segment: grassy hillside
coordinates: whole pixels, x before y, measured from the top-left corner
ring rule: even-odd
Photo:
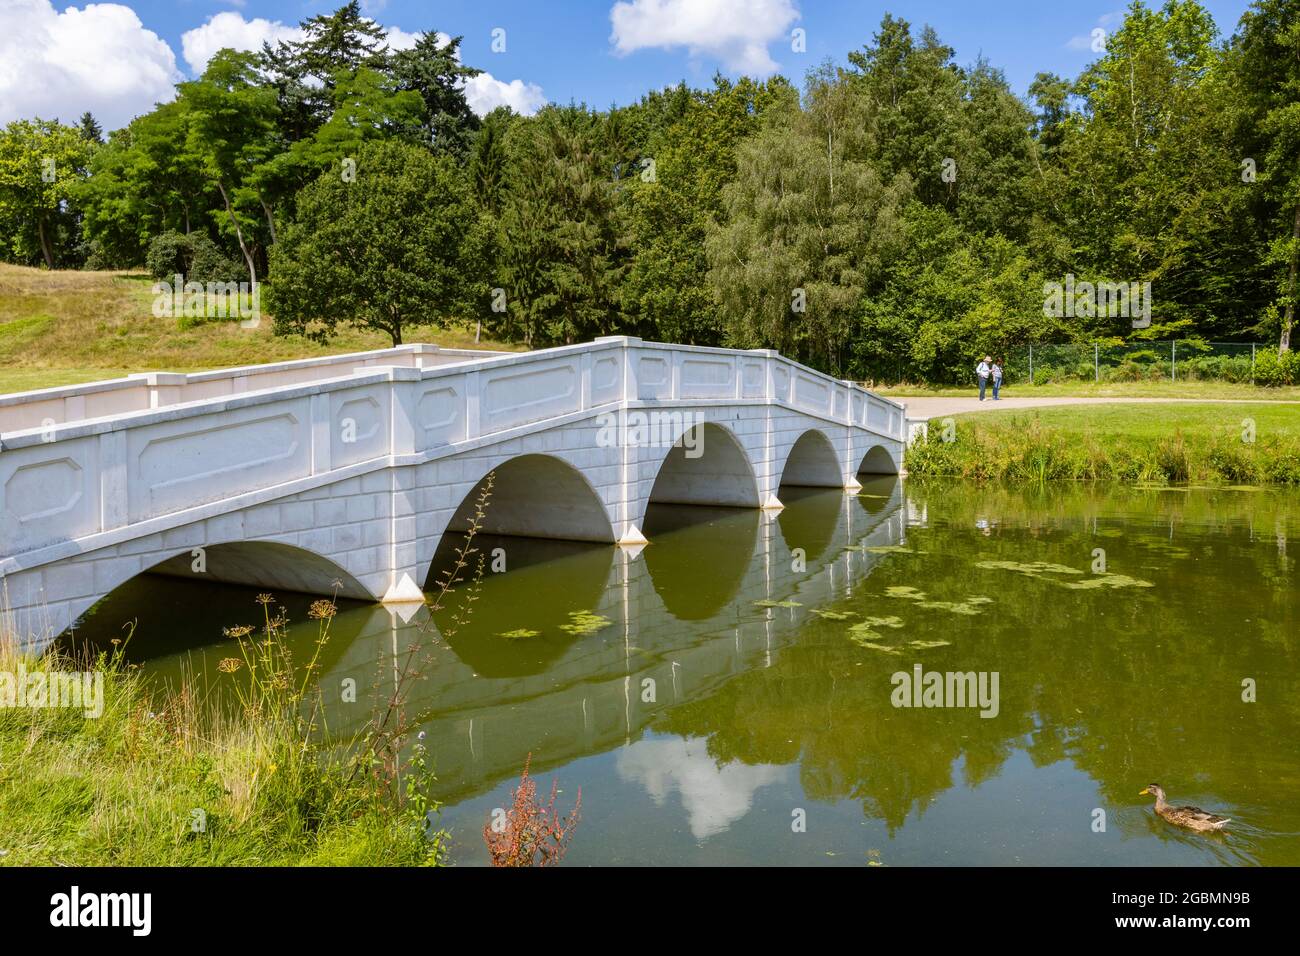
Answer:
[[[273,336],[270,317],[264,314],[258,329],[243,329],[238,321],[209,321],[192,324],[173,318],[156,318],[152,313],[152,281],[147,276],[108,272],[50,271],[0,264],[0,393],[39,388],[114,377],[134,372],[158,370],[188,371],[340,353],[389,346],[387,335],[347,330],[325,347],[299,337]],[[472,328],[448,330],[430,326],[409,329],[404,339],[458,348],[474,348]],[[488,349],[513,348],[486,340],[477,347]]]

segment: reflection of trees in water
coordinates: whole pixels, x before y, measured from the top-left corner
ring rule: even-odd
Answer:
[[[1300,589],[1293,560],[1276,547],[1275,528],[1294,532],[1297,513],[1295,495],[1119,492],[1108,498],[1088,489],[1035,492],[929,486],[914,496],[929,509],[930,527],[909,530],[909,544],[927,555],[896,554],[874,571],[869,586],[832,609],[903,615],[908,636],[943,636],[950,646],[892,656],[855,647],[844,635],[850,622],[809,619],[798,643],[775,657],[772,667],[741,674],[709,698],[677,706],[655,725],[658,730],[706,737],[713,757],[759,765],[800,761],[804,788],[819,800],[854,799],[893,828],[950,786],[958,757],[968,786],[994,776],[1013,749],[1024,749],[1037,766],[1068,758],[1098,781],[1106,798],[1119,807],[1137,804],[1136,789],[1153,779],[1176,781],[1185,798],[1203,797],[1224,807],[1269,806],[1272,831],[1300,831],[1300,777],[1292,742],[1300,736],[1300,699],[1295,662],[1295,597]],[[1001,713],[983,720],[974,709],[894,709],[889,675],[918,661],[929,670],[1001,672]],[[1154,587],[1070,589],[1058,581],[976,566],[977,560],[1048,561],[1088,571],[1096,546],[1105,548],[1108,570],[1150,581]],[[976,618],[927,611],[879,596],[889,585],[913,585],[944,601],[986,594],[996,601]],[[1252,677],[1269,690],[1258,705],[1241,703],[1241,678]],[[978,515],[995,516],[997,533],[986,537],[974,525]],[[1253,607],[1241,604],[1242,593],[1264,595]]]

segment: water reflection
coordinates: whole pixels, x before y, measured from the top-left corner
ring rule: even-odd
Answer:
[[[750,811],[756,791],[765,786],[782,782],[791,775],[791,767],[771,764],[751,765],[735,762],[720,764],[709,754],[703,740],[674,737],[642,739],[619,750],[616,769],[621,780],[641,785],[657,807],[663,807],[674,792],[679,797],[692,834],[699,841],[723,832]]]
[[[475,537],[474,546],[485,563],[471,614],[454,632],[444,619],[440,635],[459,660],[483,678],[512,678],[543,673],[565,655],[569,647],[582,636],[565,628],[573,614],[602,605],[606,592],[620,585],[612,579],[616,549],[608,545],[483,534]],[[461,535],[446,535],[433,561],[435,580],[440,570],[451,566],[454,550],[465,541]],[[466,591],[473,586],[474,570],[464,571]],[[453,598],[449,604],[456,610],[465,606]],[[564,588],[556,594],[556,581],[564,581]]]
[[[724,608],[733,604],[742,590],[746,573],[761,546],[759,536],[762,512],[752,509],[663,504],[652,504],[647,511],[644,533],[658,545],[666,536],[671,544],[667,548],[647,547],[643,558],[655,591],[669,615],[680,621],[704,621],[714,617]]]
[[[485,554],[504,547],[506,572],[485,574],[468,622],[423,611],[408,621],[379,607],[352,607],[339,614],[322,681],[332,729],[349,734],[391,687],[393,658],[415,641],[428,651],[412,701],[436,764],[447,823],[462,837],[468,862],[486,810],[502,805],[529,752],[538,775],[554,771],[567,787],[581,785],[588,812],[572,860],[706,862],[722,847],[729,862],[860,862],[871,847],[893,863],[1300,863],[1300,771],[1293,742],[1300,733],[1295,639],[1297,568],[1285,545],[1300,523],[1296,492],[1148,491],[1060,487],[1029,491],[871,480],[859,494],[782,492],[785,512],[667,508],[646,524],[652,544],[636,555],[611,547],[482,539]],[[152,650],[182,618],[199,643],[189,659],[207,661],[221,624],[239,623],[255,608],[229,589],[199,594],[144,584],[99,606],[82,631],[107,633],[133,615]],[[897,709],[890,703],[890,675],[917,662],[937,671],[999,671],[1003,698],[995,720],[964,709]],[[1234,818],[1237,827],[1220,838],[1181,833],[1155,818],[1138,789],[1160,779],[1176,802],[1193,802]],[[789,840],[790,807],[807,806],[816,838]],[[356,704],[345,704],[337,690],[348,677],[371,692]],[[181,654],[148,663],[157,674],[175,673]],[[1093,565],[1101,548],[1109,578],[1098,586]],[[1242,680],[1259,687],[1259,703],[1242,702]],[[1106,833],[1091,832],[1092,811],[1108,813]],[[854,640],[871,619],[879,637]]]

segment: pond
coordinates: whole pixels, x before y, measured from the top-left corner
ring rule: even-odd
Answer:
[[[488,566],[471,603],[466,584],[440,613],[344,604],[335,620],[321,679],[332,732],[347,737],[389,696],[397,659],[418,642],[420,671],[408,704],[433,759],[456,864],[486,863],[482,829],[494,809],[507,806],[526,758],[544,796],[555,779],[563,811],[581,794],[582,816],[566,864],[1299,865],[1300,856],[1300,686],[1297,558],[1287,548],[1300,532],[1300,493],[1265,489],[1147,489],[1064,485],[1023,489],[878,479],[857,494],[784,488],[781,513],[654,505],[643,550],[518,539],[477,539]],[[82,620],[77,636],[103,642],[135,620],[131,652],[160,682],[191,672],[203,686],[219,686],[224,626],[259,621],[254,591],[144,575],[110,595]],[[1160,782],[1174,804],[1191,803],[1233,819],[1226,834],[1181,831],[1155,816],[1142,788]],[[305,596],[279,595],[305,645],[315,636]]]

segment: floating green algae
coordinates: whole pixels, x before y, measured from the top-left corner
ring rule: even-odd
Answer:
[[[868,641],[856,641],[861,647],[895,655],[901,655],[901,650],[897,648]]]
[[[974,616],[980,613],[979,605],[966,602],[938,601],[925,601],[918,602],[917,607],[933,610],[940,610],[966,616]]]
[[[975,566],[984,569],[997,569],[1014,571],[1032,577],[1042,577],[1048,574],[1082,575],[1086,573],[1078,569],[1064,565],[1047,562],[1021,562],[1006,560],[986,560],[977,562]]]
[[[1075,582],[1059,582],[1062,586],[1073,589],[1093,589],[1105,587],[1114,589],[1128,587],[1135,587],[1148,588],[1154,586],[1152,582],[1134,578],[1127,575],[1116,573],[1106,573],[1087,580]]]
[[[884,616],[880,617],[869,617],[865,618],[863,623],[868,626],[898,628],[903,627],[903,621],[900,617],[894,616]]]
[[[1010,570],[1029,577],[1050,581],[1064,587],[1081,590],[1102,588],[1145,587],[1152,587],[1153,583],[1117,573],[1103,573],[1081,581],[1065,581],[1053,575],[1086,575],[1085,571],[1063,565],[1046,562],[1034,562],[1028,563],[1000,560],[989,560],[975,563],[977,567],[988,569]]]
[[[569,613],[570,623],[559,625],[560,630],[577,635],[585,635],[597,632],[613,623],[610,619],[586,610]]]
[[[926,599],[926,594],[918,589],[910,586],[896,585],[885,588],[885,596],[895,598],[920,601]]]
[[[540,636],[540,631],[525,628],[521,628],[505,632],[500,632],[497,636],[511,640],[522,640],[534,638]]]
[[[940,610],[970,616],[980,613],[980,605],[991,603],[992,599],[984,596],[973,596],[962,602],[930,600],[925,592],[910,586],[889,586],[885,590],[886,597],[910,600],[917,602],[917,607],[933,610]]]
[[[862,621],[851,626],[848,630],[848,637],[855,643],[861,646],[877,650],[886,650],[892,653],[898,653],[897,649],[874,643],[884,637],[877,628],[900,628],[904,625],[901,618],[894,616],[885,617],[867,617]]]
[[[822,609],[811,609],[811,613],[823,619],[837,621],[846,620],[856,616],[856,612],[846,611],[838,611]]]
[[[792,600],[774,601],[768,599],[753,602],[755,606],[766,608],[792,608],[804,606],[800,603]]]

